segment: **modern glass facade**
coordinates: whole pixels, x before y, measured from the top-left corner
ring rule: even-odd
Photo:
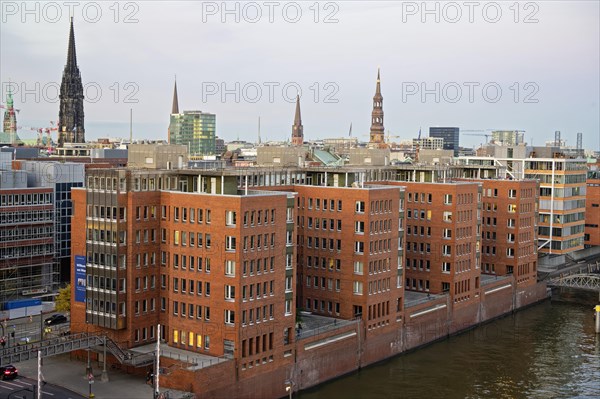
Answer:
[[[210,155],[215,154],[216,130],[216,115],[199,111],[184,111],[183,113],[177,114],[171,114],[169,129],[169,143],[174,144],[187,145],[190,155]]]
[[[444,138],[444,150],[454,150],[454,156],[458,156],[459,144],[459,127],[429,127],[429,137],[436,138]]]

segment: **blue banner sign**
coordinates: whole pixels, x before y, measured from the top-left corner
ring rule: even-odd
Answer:
[[[86,298],[86,256],[76,255],[75,258],[75,282],[76,286],[75,291],[75,302],[84,302],[85,304]]]

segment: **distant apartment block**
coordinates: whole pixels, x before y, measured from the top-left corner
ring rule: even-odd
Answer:
[[[416,151],[417,149],[422,150],[437,150],[444,149],[444,138],[438,137],[426,137],[418,139],[414,138],[412,140],[412,151]]]

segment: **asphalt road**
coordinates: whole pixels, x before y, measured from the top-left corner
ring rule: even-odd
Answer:
[[[29,337],[30,342],[39,341],[40,339],[40,331],[45,325],[42,327],[40,323],[40,314],[36,315],[33,315],[31,320],[27,317],[4,321],[0,325],[0,336],[2,336],[2,331],[7,338],[7,345],[12,346],[19,342],[22,338]],[[53,330],[68,328],[69,324],[69,320],[67,323],[58,324],[51,326]],[[59,312],[50,312],[42,315],[42,319],[44,320],[56,313],[61,313]],[[13,339],[10,335],[11,331],[15,331],[15,336]]]
[[[37,381],[26,377],[19,377],[13,380],[0,381],[0,399],[35,399],[33,391],[34,385],[37,390]],[[87,398],[64,388],[50,384],[46,384],[42,386],[42,398],[63,399],[84,399]]]

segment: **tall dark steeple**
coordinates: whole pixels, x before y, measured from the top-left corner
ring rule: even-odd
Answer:
[[[177,89],[176,78],[175,81],[174,86],[173,101],[172,106],[172,110],[171,114],[179,114],[178,100],[178,96]]]
[[[372,122],[370,130],[370,144],[384,144],[384,128],[383,121],[384,115],[382,107],[383,99],[381,94],[380,79],[380,72],[378,67],[378,72],[376,86],[376,92],[373,98]]]
[[[303,134],[303,127],[301,119],[300,104],[300,100],[299,95],[297,95],[295,115],[294,122],[292,129],[292,145],[298,146],[302,146],[304,141]]]
[[[77,64],[73,20],[71,17],[67,61],[63,73],[59,98],[60,98],[59,121],[59,134],[58,143],[60,148],[66,143],[85,143],[84,111],[83,107],[84,103],[83,86],[81,80],[80,72]]]

